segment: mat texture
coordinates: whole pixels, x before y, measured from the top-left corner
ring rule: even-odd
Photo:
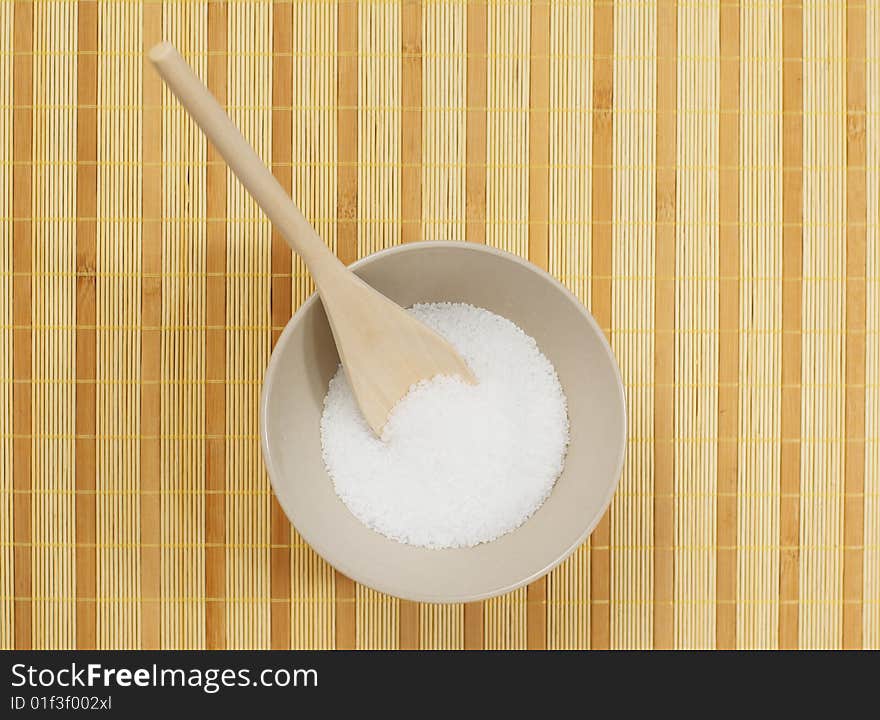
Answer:
[[[333,648],[880,647],[880,0],[596,0],[548,0],[42,1],[0,1],[0,647]],[[272,496],[259,454],[257,409],[261,378],[278,331],[312,290],[309,278],[144,62],[142,51],[163,38],[174,42],[207,82],[331,247],[347,262],[395,243],[431,239],[484,242],[529,258],[573,289],[607,331],[627,385],[630,434],[626,467],[613,505],[589,542],[547,577],[506,597],[467,606],[416,605],[376,593],[334,572],[297,537]]]

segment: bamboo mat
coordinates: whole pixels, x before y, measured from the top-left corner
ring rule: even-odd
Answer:
[[[38,1],[0,2],[0,647],[357,648],[777,648],[880,647],[880,0],[558,0]],[[549,576],[505,597],[466,606],[417,605],[378,594],[334,572],[295,534],[271,494],[259,453],[257,409],[261,378],[275,337],[312,288],[308,277],[142,60],[143,49],[164,38],[177,43],[336,253],[346,261],[401,242],[430,239],[484,242],[529,258],[569,286],[608,332],[628,389],[629,448],[619,492],[594,536]]]

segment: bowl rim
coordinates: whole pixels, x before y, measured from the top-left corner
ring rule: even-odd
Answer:
[[[313,538],[301,533],[303,540],[332,567],[359,583],[391,596],[418,602],[445,604],[479,601],[506,594],[524,586],[546,575],[570,556],[590,535],[607,512],[621,479],[628,442],[628,418],[625,387],[616,357],[603,330],[585,305],[564,285],[548,272],[518,255],[479,243],[456,241],[421,241],[390,247],[363,257],[348,266],[351,271],[391,255],[439,248],[490,254],[515,263],[540,276],[558,290],[578,311],[592,327],[613,369],[621,412],[622,440],[615,466],[614,477],[597,512],[585,526],[584,532],[551,562],[527,576],[505,586],[484,592],[451,596],[424,595],[417,593],[402,595],[383,581],[365,580],[359,571]],[[278,493],[277,485],[280,480],[280,473],[275,465],[269,445],[267,424],[270,378],[274,377],[279,356],[276,351],[285,343],[299,319],[319,299],[318,292],[313,292],[289,319],[274,345],[263,378],[259,407],[260,442],[264,464],[274,493],[289,523],[296,527]]]

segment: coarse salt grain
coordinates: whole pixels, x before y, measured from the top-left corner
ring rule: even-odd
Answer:
[[[568,443],[568,420],[566,400],[552,363],[541,353],[534,340],[510,321],[487,310],[464,304],[441,303],[416,305],[408,312],[445,337],[467,362],[479,381],[473,387],[456,377],[442,376],[416,384],[394,409],[379,440],[362,417],[341,366],[330,383],[321,422],[323,457],[337,494],[353,514],[371,528],[396,541],[431,548],[466,547],[493,540],[519,526],[543,504],[562,470]]]

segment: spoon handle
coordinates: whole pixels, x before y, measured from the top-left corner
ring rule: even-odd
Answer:
[[[149,59],[170,89],[217,150],[245,188],[263,210],[287,242],[300,256],[308,267],[317,285],[325,272],[343,267],[340,262],[319,238],[317,234],[208,89],[195,74],[171,43],[161,42],[149,50]]]

